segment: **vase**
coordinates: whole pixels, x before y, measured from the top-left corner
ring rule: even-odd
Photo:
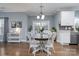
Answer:
[[[39,33],[41,34],[41,38],[43,38],[43,32]]]

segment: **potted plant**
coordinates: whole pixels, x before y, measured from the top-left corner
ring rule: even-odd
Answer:
[[[49,30],[52,32],[56,32],[57,31],[55,27],[53,27]]]
[[[40,30],[40,32],[43,32],[44,30],[43,26]]]
[[[52,27],[50,31],[53,33],[56,33],[57,31],[55,27]],[[56,37],[55,40],[53,41],[56,41]]]
[[[43,35],[44,27],[40,27],[39,30],[40,35],[41,33],[41,38]]]

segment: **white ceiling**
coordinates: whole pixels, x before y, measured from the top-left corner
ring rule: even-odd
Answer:
[[[32,16],[39,15],[40,11],[40,7],[41,3],[0,3],[0,12],[24,12],[28,14],[30,16]],[[57,12],[59,11],[66,10],[79,10],[79,4],[77,3],[42,3],[43,7],[44,5],[43,9],[43,13],[46,15],[52,15]]]

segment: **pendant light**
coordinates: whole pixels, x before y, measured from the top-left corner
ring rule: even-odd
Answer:
[[[43,7],[45,6],[42,6],[42,2],[40,8],[41,11],[39,16],[37,16],[37,19],[44,20],[45,16],[43,13]]]

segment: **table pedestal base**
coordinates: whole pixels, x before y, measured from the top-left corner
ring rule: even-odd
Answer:
[[[37,48],[32,52],[34,55],[35,57],[35,53],[39,51],[40,49],[42,52],[42,54],[44,50],[48,55],[51,55],[51,53],[48,49],[39,47]]]

